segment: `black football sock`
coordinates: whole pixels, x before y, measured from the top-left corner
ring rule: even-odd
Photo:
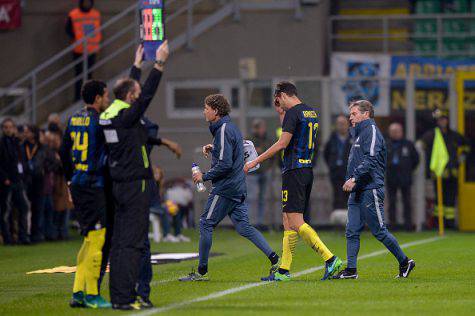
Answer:
[[[277,264],[279,260],[279,256],[274,252],[273,252],[268,256],[270,257],[268,257],[272,265],[273,265]]]

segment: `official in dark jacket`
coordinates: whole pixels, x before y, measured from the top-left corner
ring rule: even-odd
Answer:
[[[108,164],[113,183],[113,194],[117,202],[110,262],[111,267],[110,282],[110,291],[113,308],[126,310],[135,309],[140,309],[142,305],[134,303],[137,295],[135,287],[138,277],[141,255],[146,251],[145,240],[147,233],[149,220],[150,188],[147,184],[148,180],[152,179],[152,172],[146,148],[148,136],[145,122],[141,119],[156,93],[162,74],[164,64],[169,54],[168,44],[166,40],[156,51],[156,62],[142,88],[136,80],[129,78],[122,79],[117,82],[114,89],[116,99],[106,111],[101,114],[100,123],[103,127],[107,146],[109,153]]]
[[[25,186],[27,167],[25,154],[19,140],[16,136],[16,127],[12,119],[6,118],[2,123],[2,128],[3,136],[0,140],[0,196],[1,226],[4,243],[9,244],[14,243],[11,232],[12,221],[11,216],[12,207],[16,207],[19,213],[18,222],[19,229],[18,234],[18,243],[23,244],[29,244],[30,240],[28,234],[28,223],[27,221],[29,209],[28,204],[26,199]]]
[[[360,246],[360,235],[366,222],[375,237],[395,256],[399,263],[399,277],[408,277],[410,272],[415,266],[415,262],[405,255],[394,236],[387,229],[384,222],[384,184],[386,169],[386,145],[383,137],[374,120],[374,110],[372,104],[366,100],[361,100],[350,103],[350,120],[352,127],[351,134],[354,141],[350,153],[347,171],[347,180],[343,187],[344,191],[351,192],[348,202],[348,220],[346,229],[347,247],[347,268],[333,278],[340,279],[356,279],[358,276],[356,271],[357,267],[357,258]]]
[[[419,162],[419,156],[412,142],[404,138],[403,129],[402,125],[398,123],[394,123],[389,126],[389,138],[387,144],[388,153],[387,174],[386,182],[389,199],[389,217],[391,226],[396,224],[396,211],[397,191],[400,190],[402,195],[404,220],[404,228],[407,230],[412,230],[412,212],[411,193],[413,173]]]
[[[349,194],[341,189],[346,179],[346,171],[351,144],[351,139],[349,135],[349,125],[347,117],[343,115],[339,115],[336,120],[335,130],[331,135],[325,147],[324,156],[326,162],[329,169],[329,174],[333,189],[333,209],[346,209]]]
[[[45,167],[45,161],[47,158],[47,150],[40,142],[39,137],[40,132],[37,126],[31,125],[26,125],[24,128],[25,140],[23,143],[23,150],[25,153],[27,166],[28,168],[27,195],[31,205],[31,234],[30,238],[31,242],[39,242],[45,239],[53,239],[53,214],[50,212],[45,213],[45,199],[43,194]]]
[[[447,150],[449,156],[449,160],[442,176],[443,200],[443,211],[445,226],[452,229],[455,225],[455,209],[458,192],[458,183],[459,159],[470,151],[468,140],[463,136],[457,132],[450,129],[449,126],[448,111],[438,109],[433,112],[433,116],[436,121],[436,128],[440,128]],[[435,127],[425,133],[422,137],[422,141],[425,146],[426,154],[427,170],[430,170],[429,166],[435,134]],[[436,222],[438,215],[437,206],[435,206],[433,215]],[[436,181],[434,178],[434,188],[437,197],[437,188]]]
[[[151,255],[150,244],[148,237],[148,231],[146,231],[145,244],[145,250],[142,254],[141,258],[139,274],[136,289],[137,293],[137,299],[141,306],[145,308],[149,308],[153,307],[153,303],[150,300],[150,295],[151,289],[150,285],[153,275],[152,265],[150,259]],[[154,146],[159,146],[163,145],[167,147],[176,154],[179,159],[181,153],[181,149],[179,145],[171,141],[164,139],[158,137],[159,126],[144,116],[141,118],[147,131],[147,142],[146,149],[147,155],[149,158]],[[140,83],[141,77],[141,69],[143,61],[143,46],[139,46],[136,52],[134,64],[130,70],[129,77]],[[155,205],[160,205],[159,188],[154,180],[148,180],[147,184],[150,194],[150,209]],[[147,216],[149,217],[149,212]]]
[[[206,158],[211,152],[211,169],[203,174],[199,172],[192,175],[195,183],[206,181],[212,181],[212,188],[204,212],[200,218],[199,264],[197,273],[193,272],[186,277],[181,278],[180,281],[199,281],[208,279],[208,259],[212,241],[213,230],[225,217],[229,216],[239,234],[251,241],[267,256],[273,265],[278,262],[278,257],[258,230],[249,224],[248,209],[246,202],[246,184],[244,170],[244,157],[243,138],[237,126],[231,121],[229,114],[231,107],[223,95],[209,95],[205,100],[204,117],[210,124],[209,128],[214,138],[213,144],[209,144],[203,147],[203,152]]]

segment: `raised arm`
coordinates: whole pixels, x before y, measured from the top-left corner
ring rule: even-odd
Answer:
[[[158,88],[162,75],[164,64],[168,57],[169,53],[168,42],[166,41],[156,50],[156,60],[159,62],[156,62],[147,79],[144,84],[140,95],[136,101],[131,105],[131,107],[123,111],[120,119],[124,126],[131,126],[140,120],[142,116],[146,111],[152,100]]]

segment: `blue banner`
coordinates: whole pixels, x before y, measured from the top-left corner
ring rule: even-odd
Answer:
[[[411,74],[415,76],[438,76],[449,75],[457,71],[468,71],[475,72],[475,59],[453,60],[449,60],[436,58],[432,58],[409,56],[392,56],[390,72],[391,76],[399,76],[404,79],[408,78]],[[428,89],[443,88],[448,88],[448,80],[441,80],[428,79],[424,80],[416,80],[416,88],[424,88]],[[392,88],[403,87],[406,83],[402,80],[394,80],[390,83]],[[465,86],[470,87],[475,87],[475,83],[470,82]]]

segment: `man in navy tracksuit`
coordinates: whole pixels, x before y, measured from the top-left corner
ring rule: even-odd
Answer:
[[[399,263],[399,277],[408,277],[415,265],[414,260],[408,258],[401,249],[396,239],[387,229],[384,223],[384,188],[386,168],[386,145],[383,137],[374,120],[374,110],[372,104],[364,99],[350,104],[350,121],[353,127],[351,131],[353,142],[348,161],[346,181],[343,187],[344,191],[351,192],[348,202],[348,220],[346,229],[347,247],[347,267],[333,278],[338,279],[358,279],[357,269],[357,259],[360,243],[360,234],[364,227],[365,223],[367,223],[373,235],[395,256]]]
[[[204,174],[200,172],[193,175],[193,182],[212,181],[212,188],[204,212],[201,216],[200,223],[199,260],[198,273],[191,272],[187,277],[180,278],[180,281],[203,281],[208,280],[208,259],[212,241],[212,234],[215,227],[228,215],[232,221],[238,233],[252,242],[268,257],[271,263],[271,270],[276,269],[279,258],[269,245],[260,232],[249,223],[247,203],[245,203],[246,193],[246,184],[244,170],[244,159],[243,138],[237,126],[233,123],[228,115],[231,107],[223,95],[209,95],[205,100],[204,114],[205,118],[210,124],[210,130],[214,138],[213,144],[209,144],[203,147],[203,153],[206,158],[211,151],[212,158],[211,169]]]

